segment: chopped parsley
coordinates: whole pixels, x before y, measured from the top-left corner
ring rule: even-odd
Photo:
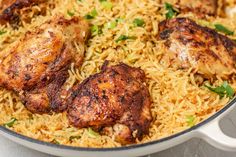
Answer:
[[[96,10],[94,8],[92,11],[84,16],[85,19],[91,19],[95,18],[98,14]]]
[[[122,18],[117,18],[116,21],[118,23],[124,22],[124,19]]]
[[[106,1],[102,1],[101,4],[103,7],[104,8],[108,10],[111,10],[113,6],[114,5],[110,2]]]
[[[96,35],[98,35],[102,33],[102,31],[101,27],[97,25],[93,25],[91,28],[91,32],[93,36]]]
[[[170,19],[177,15],[178,11],[175,10],[171,4],[167,3],[165,3],[165,8],[168,12],[166,14],[166,18],[169,19]]]
[[[67,14],[72,17],[72,16],[76,15],[74,13],[69,10],[68,9]]]
[[[60,144],[55,138],[54,140],[53,138],[52,143],[60,145],[58,144]]]
[[[106,25],[106,28],[110,29],[114,29],[117,25],[117,22],[115,21],[110,21],[112,22],[108,22]]]
[[[80,136],[70,136],[69,140],[71,141],[75,139],[80,139],[82,137]]]
[[[2,30],[0,30],[0,35],[2,35],[6,33],[8,31]]]
[[[213,87],[210,86],[205,84],[205,88],[206,87],[211,91],[216,93],[221,97],[219,98],[223,98],[225,96],[231,98],[234,96],[234,91],[232,87],[231,87],[225,80],[221,86]]]
[[[101,135],[98,134],[100,133],[98,133],[94,131],[90,128],[88,128],[88,135],[93,138],[95,138]]]
[[[120,35],[122,36],[118,36],[120,37],[114,41],[117,42],[117,43],[121,41],[124,41],[130,39],[136,39],[136,37],[132,36]]]
[[[190,126],[191,127],[195,125],[195,116],[191,115],[186,117],[186,121],[189,127]]]
[[[143,19],[136,18],[136,20],[135,18],[133,22],[134,26],[138,27],[142,27],[146,24],[145,23]]]
[[[8,122],[4,124],[4,126],[11,127],[12,127],[17,120],[16,118],[10,118],[12,119]]]
[[[219,32],[221,32],[227,35],[234,35],[234,32],[229,30],[229,29],[224,26],[220,24],[216,24],[214,25],[216,30]]]

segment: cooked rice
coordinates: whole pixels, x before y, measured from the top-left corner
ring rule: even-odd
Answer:
[[[94,9],[99,13],[95,18],[88,21],[93,25],[102,26],[119,18],[123,18],[114,29],[103,28],[102,34],[91,37],[88,43],[84,61],[81,69],[75,69],[72,63],[70,72],[70,76],[67,81],[71,87],[76,81],[81,81],[98,71],[105,60],[111,60],[113,64],[123,62],[134,67],[140,67],[145,71],[147,79],[147,83],[153,101],[151,110],[154,120],[150,128],[149,134],[144,136],[143,140],[136,143],[142,143],[163,138],[179,132],[191,127],[188,123],[187,117],[192,116],[195,125],[218,111],[229,102],[229,98],[225,97],[221,99],[218,95],[201,86],[198,86],[190,69],[186,70],[176,70],[168,68],[159,63],[163,50],[163,43],[157,40],[156,36],[158,32],[158,23],[165,19],[163,6],[156,0],[116,0],[112,2],[113,6],[112,10],[104,8],[98,0],[55,0],[56,8],[52,10],[48,9],[46,15],[33,17],[31,24],[25,23],[17,31],[8,26],[4,27],[0,25],[0,30],[4,29],[7,33],[0,35],[0,51],[16,40],[27,31],[42,23],[56,14],[62,13],[69,18],[68,11],[72,12],[77,16],[83,16]],[[13,92],[2,89],[0,91],[0,124],[4,124],[10,121],[13,117],[17,119],[14,125],[10,129],[32,138],[44,141],[58,143],[65,145],[88,147],[115,147],[122,145],[116,142],[113,137],[102,135],[97,135],[87,128],[79,129],[70,126],[65,113],[55,113],[51,115],[46,114],[42,115],[29,113]],[[228,18],[216,18],[209,17],[205,20],[196,19],[191,13],[179,16],[189,17],[201,24],[211,27],[212,23],[221,23],[232,30],[236,30],[236,21]],[[136,37],[136,39],[117,43],[114,41],[122,34]],[[142,18],[145,22],[145,27],[133,27],[133,20],[136,18]],[[236,82],[234,76],[230,81],[230,85],[236,90]],[[221,85],[223,81],[219,78],[214,83],[214,85]]]

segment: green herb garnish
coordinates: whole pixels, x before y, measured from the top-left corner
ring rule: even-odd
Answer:
[[[221,32],[227,35],[234,35],[234,32],[229,30],[229,29],[220,24],[216,24],[214,25],[216,30],[219,32]]]
[[[91,19],[95,18],[98,14],[96,10],[94,8],[92,11],[84,16],[85,19]]]
[[[136,20],[135,18],[133,22],[134,26],[139,27],[143,27],[145,23],[143,19],[136,18]]]
[[[191,127],[195,125],[195,116],[191,115],[186,117],[186,122],[189,124],[187,125]]]
[[[130,39],[136,39],[136,37],[132,36],[120,35],[122,36],[118,36],[120,37],[114,41],[117,42],[118,42]]]
[[[6,33],[8,31],[2,30],[0,30],[0,35],[2,35]]]
[[[122,18],[117,18],[116,21],[118,23],[120,23],[124,21],[124,19]]]
[[[94,9],[91,11],[91,15],[95,17],[96,16],[99,14],[97,13],[96,9]]]
[[[61,144],[55,139],[54,138],[51,142],[55,144],[59,144],[57,145]]]
[[[225,81],[224,81],[222,85],[217,87],[212,87],[208,85],[205,84],[205,88],[206,87],[211,91],[216,93],[221,97],[219,98],[223,98],[225,96],[231,98],[234,96],[234,91],[232,87]]]
[[[94,25],[91,27],[91,32],[93,36],[96,35],[98,35],[102,33],[102,30],[100,26]]]
[[[6,127],[7,126],[8,127],[12,127],[17,120],[16,118],[11,118],[11,120],[3,125]]]
[[[110,2],[106,1],[102,1],[101,3],[103,7],[104,8],[108,10],[111,10],[113,6],[114,5]]]
[[[166,18],[169,19],[170,19],[177,15],[178,11],[175,10],[171,4],[167,3],[165,3],[165,8],[168,12],[166,14]]]
[[[80,136],[70,136],[69,140],[72,141],[74,139],[80,139],[82,137]]]
[[[84,16],[84,18],[90,20],[88,19],[93,19],[94,17],[89,14],[88,14]]]
[[[98,134],[100,133],[98,133],[94,131],[90,128],[88,128],[88,133],[90,137],[95,138],[101,135]]]
[[[112,22],[108,22],[106,25],[106,28],[110,29],[114,29],[117,25],[117,22],[115,21],[110,21]]]
[[[72,17],[73,15],[74,17],[74,13],[68,10],[67,13],[68,15]]]

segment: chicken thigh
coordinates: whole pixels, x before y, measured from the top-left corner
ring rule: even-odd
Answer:
[[[177,18],[173,19],[164,21],[159,24],[159,31],[158,38],[164,41],[165,48],[166,50],[163,56],[162,60],[166,65],[178,68],[192,68],[196,70],[198,74],[201,74],[205,78],[211,79],[216,75],[223,78],[228,78],[231,74],[235,73],[236,51],[236,43],[227,37],[218,33],[214,30],[206,27],[203,27],[195,23],[194,21],[187,18]]]
[[[0,86],[4,87],[10,90],[13,90],[19,94],[27,109],[34,113],[44,113],[49,112],[52,108],[58,111],[64,110],[64,108],[56,108],[57,104],[52,103],[55,96],[62,86],[68,77],[68,69],[73,61],[77,67],[81,64],[83,57],[85,46],[85,42],[87,38],[89,30],[88,23],[80,17],[73,17],[72,19],[68,20],[61,16],[58,16],[53,19],[45,23],[38,27],[33,31],[27,32],[23,38],[13,44],[3,52],[0,52],[5,55],[0,60]],[[78,50],[75,44],[77,44],[79,48]]]
[[[91,127],[97,130],[107,130],[107,127],[111,126],[116,139],[123,144],[134,143],[136,138],[140,139],[144,133],[147,135],[152,118],[150,110],[151,104],[151,100],[148,89],[145,84],[145,73],[140,69],[131,67],[125,64],[121,63],[118,65],[108,67],[106,63],[105,63],[102,68],[101,72],[91,76],[81,83],[74,86],[72,92],[68,107],[68,116],[70,123],[79,128],[87,127]]]

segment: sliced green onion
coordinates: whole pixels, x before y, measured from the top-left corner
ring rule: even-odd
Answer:
[[[108,22],[106,25],[106,28],[110,29],[114,29],[117,25],[117,22],[115,21],[110,21],[112,22]]]
[[[70,136],[69,140],[71,141],[75,139],[80,139],[82,137],[80,136]]]
[[[16,118],[10,118],[12,119],[8,122],[4,124],[4,126],[11,127],[12,127],[17,120]]]
[[[101,135],[98,134],[100,133],[98,133],[94,131],[90,128],[88,128],[88,135],[93,138],[95,138]]]
[[[67,13],[68,15],[72,17],[73,15],[74,17],[74,13],[68,10]]]
[[[60,144],[55,138],[54,140],[53,138],[52,143],[60,145],[58,144]]]
[[[114,41],[116,42],[125,41],[125,40],[132,39],[136,39],[136,37],[132,36],[120,35],[122,36],[118,36],[120,37]]]
[[[133,22],[134,26],[139,27],[143,27],[145,23],[143,19],[136,18],[136,20],[135,18]]]
[[[165,8],[168,12],[166,14],[166,18],[169,19],[170,19],[177,15],[178,11],[175,10],[171,4],[167,3],[165,3]]]
[[[124,19],[122,18],[117,18],[116,21],[118,23],[124,22]]]
[[[187,125],[191,127],[195,125],[195,116],[191,115],[186,117],[186,122],[189,124]]]
[[[96,16],[99,14],[97,13],[96,9],[94,9],[91,11],[91,15],[95,17]]]
[[[235,92],[234,91],[232,87],[231,87],[225,80],[221,86],[213,87],[210,86],[205,84],[205,88],[206,87],[211,91],[216,93],[221,97],[219,98],[223,98],[225,96],[231,98],[233,97]]]
[[[102,31],[101,27],[97,26],[98,25],[93,25],[91,28],[91,32],[93,36],[96,35],[98,35],[102,33]]]
[[[2,30],[0,30],[0,35],[2,35],[6,33],[8,31]]]
[[[104,8],[108,10],[111,10],[113,6],[113,4],[112,3],[107,1],[105,1],[101,2],[101,3],[103,7]]]
[[[229,30],[229,29],[224,26],[220,24],[216,24],[214,25],[216,30],[219,32],[221,32],[227,35],[234,35],[234,32]]]
[[[84,18],[90,20],[88,19],[93,19],[94,17],[89,14],[88,14],[84,16]]]
[[[94,8],[92,11],[84,16],[85,19],[91,19],[95,18],[98,14],[96,10]]]

